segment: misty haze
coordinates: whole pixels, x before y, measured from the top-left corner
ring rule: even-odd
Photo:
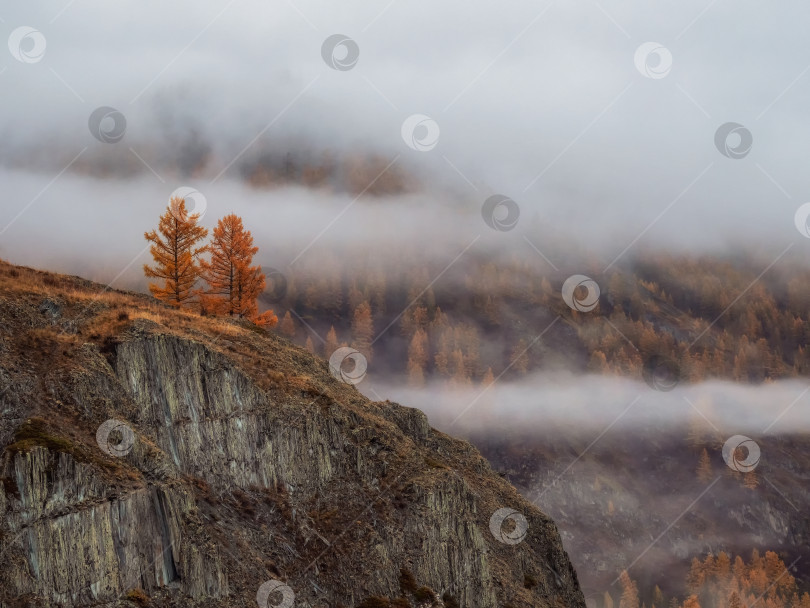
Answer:
[[[343,607],[810,608],[810,198],[806,158],[810,8],[794,0],[776,6],[701,0],[658,3],[402,2],[330,4],[308,0],[264,4],[231,0],[163,5],[48,0],[40,5],[0,6],[0,27],[9,41],[0,63],[0,184],[0,606],[178,606]]]

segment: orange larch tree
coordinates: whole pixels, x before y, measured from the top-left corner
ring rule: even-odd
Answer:
[[[619,605],[620,608],[639,608],[639,594],[636,582],[632,580],[626,570],[623,570],[620,576],[620,583],[622,587],[622,593]]]
[[[297,329],[294,320],[290,314],[290,311],[288,310],[283,317],[279,326],[279,329],[283,335],[287,336],[291,340],[295,337]]]
[[[336,332],[334,326],[331,326],[329,331],[327,334],[324,345],[324,357],[329,358],[339,347],[339,343]]]
[[[373,341],[373,319],[370,305],[364,300],[354,311],[352,322],[352,346],[362,353],[369,362],[372,359],[373,353],[372,345]]]
[[[409,375],[409,381],[412,386],[420,387],[424,385],[425,379],[425,365],[428,363],[429,355],[427,351],[428,341],[427,333],[422,329],[417,329],[411,340],[408,351],[408,360],[407,367]]]
[[[155,261],[155,266],[144,265],[144,271],[147,277],[163,279],[163,285],[153,283],[149,284],[150,292],[157,298],[178,308],[188,305],[195,295],[194,286],[200,275],[201,269],[197,258],[208,249],[206,245],[198,246],[199,242],[207,236],[209,230],[197,224],[199,214],[188,215],[183,198],[172,198],[165,214],[161,216],[157,232],[153,230],[144,234],[147,241],[151,242],[150,252]]]
[[[259,266],[252,265],[253,257],[258,250],[253,244],[253,239],[250,231],[245,230],[241,218],[234,214],[230,214],[219,220],[213,231],[213,239],[209,248],[211,255],[210,261],[201,260],[202,273],[210,288],[201,294],[205,309],[214,313],[249,319],[261,326],[274,326],[278,319],[271,310],[258,315],[257,298],[265,287],[265,277]]]
[[[701,453],[697,469],[696,471],[698,479],[703,482],[707,482],[711,480],[713,475],[710,458],[707,449],[704,447]]]

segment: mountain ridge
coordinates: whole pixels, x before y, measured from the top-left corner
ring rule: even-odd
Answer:
[[[331,377],[327,362],[280,338],[241,322],[209,318],[171,309],[144,295],[110,290],[84,280],[4,264],[0,262],[0,392],[2,459],[0,495],[3,547],[0,557],[3,606],[64,605],[249,606],[262,599],[270,605],[299,606],[585,606],[577,579],[553,522],[495,473],[471,445],[431,429],[423,412],[388,402],[370,402],[352,386]],[[518,524],[524,517],[524,536],[501,527],[499,540],[490,528],[502,509]]]

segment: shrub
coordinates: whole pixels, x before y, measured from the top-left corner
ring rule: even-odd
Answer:
[[[126,599],[140,606],[146,606],[149,604],[150,600],[149,596],[140,588],[134,588],[129,590],[126,594]]]
[[[400,588],[403,594],[414,594],[418,588],[416,580],[412,572],[405,568],[401,568],[400,571],[399,584],[400,582]]]

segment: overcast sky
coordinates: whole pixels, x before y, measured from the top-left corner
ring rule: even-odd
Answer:
[[[807,43],[810,6],[797,0],[777,3],[726,0],[531,2],[393,0],[380,2],[234,1],[153,3],[52,0],[0,5],[0,30],[10,43],[0,54],[2,194],[0,256],[22,263],[65,265],[88,249],[107,248],[111,273],[143,249],[142,231],[151,228],[176,186],[197,187],[208,199],[207,223],[232,210],[266,224],[253,229],[264,238],[297,240],[290,250],[298,252],[315,237],[336,242],[374,236],[381,223],[395,228],[399,238],[424,238],[462,245],[479,232],[494,233],[481,221],[480,204],[493,193],[511,196],[521,208],[517,229],[496,236],[523,248],[522,233],[539,222],[587,243],[598,240],[610,256],[647,245],[709,247],[730,239],[780,252],[789,244],[810,248],[794,227],[794,211],[810,199],[805,161],[810,122],[805,119],[810,93],[810,54]],[[278,149],[291,141],[313,150],[374,153],[424,177],[425,189],[419,196],[389,201],[392,215],[366,225],[368,196],[335,219],[354,197],[337,200],[301,190],[252,191],[237,182],[239,162],[264,149]],[[178,175],[169,161],[192,131],[213,150],[204,174]],[[100,106],[114,107],[126,118],[126,130],[118,143],[103,143],[92,137],[87,121]],[[356,42],[360,58],[350,69],[332,69],[323,58],[323,41],[338,33]],[[739,123],[752,136],[751,150],[733,159],[716,147],[716,131],[727,122]],[[102,161],[129,163],[143,172],[133,178],[97,180],[76,174],[77,167]],[[428,150],[411,150],[401,133],[414,113],[430,117],[438,129],[414,132]],[[466,200],[471,224],[454,222],[446,192]],[[733,150],[739,143],[740,129],[724,140]],[[339,46],[335,61],[352,61]]]

